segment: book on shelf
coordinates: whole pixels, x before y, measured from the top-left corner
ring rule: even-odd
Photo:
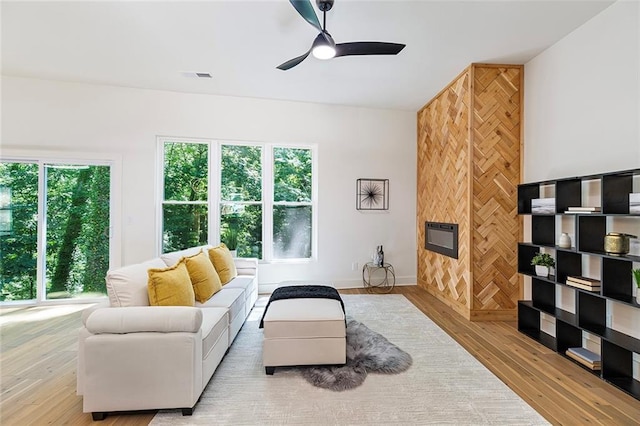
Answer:
[[[566,351],[578,356],[587,361],[593,363],[598,363],[602,360],[600,355],[583,347],[570,347]]]
[[[597,292],[599,292],[601,288],[600,286],[592,286],[586,285],[568,280],[567,279],[566,284],[566,285],[577,288],[583,290]]]
[[[576,347],[572,348],[568,348],[565,353],[569,357],[577,361],[583,365],[593,370],[599,370],[601,367],[601,357],[600,355],[582,347]]]
[[[599,280],[587,277],[581,276],[567,276],[567,280],[568,280],[586,285],[593,286],[599,286],[602,284]]]
[[[583,207],[568,207],[567,210],[573,212],[600,212],[602,208],[598,207],[594,207],[587,206]]]
[[[595,371],[597,370],[601,370],[601,364],[599,363],[591,363],[587,361],[584,360],[576,355],[571,353],[567,351],[566,354],[569,358],[571,358],[582,365],[590,369]]]
[[[579,211],[573,210],[565,210],[564,213],[567,214],[595,214],[600,213],[600,211],[596,211],[578,210]]]

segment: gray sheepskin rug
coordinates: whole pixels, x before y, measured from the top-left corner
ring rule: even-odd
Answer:
[[[346,329],[346,349],[347,363],[343,366],[322,366],[302,368],[301,373],[306,380],[315,386],[336,391],[341,391],[354,388],[362,384],[369,372],[388,374],[396,374],[407,370],[412,365],[412,357],[408,354],[390,342],[383,336],[371,330],[363,324],[355,320],[349,320]]]

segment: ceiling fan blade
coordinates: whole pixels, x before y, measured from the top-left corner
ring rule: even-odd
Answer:
[[[381,42],[352,42],[350,43],[342,43],[336,44],[336,53],[335,57],[359,55],[397,55],[405,46],[404,44]]]
[[[311,3],[310,0],[290,0],[290,2],[299,14],[308,22],[313,26],[320,31],[322,31],[322,27]]]
[[[285,62],[277,67],[278,69],[283,70],[287,70],[296,66],[302,62],[310,54],[311,50],[308,51],[302,55]]]

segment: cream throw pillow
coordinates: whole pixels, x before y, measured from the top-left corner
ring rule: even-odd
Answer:
[[[223,285],[227,283],[237,276],[237,272],[236,267],[230,252],[225,244],[221,243],[219,246],[208,249],[209,257],[218,274]]]
[[[154,268],[148,270],[148,284],[149,304],[152,306],[195,306],[195,296],[186,265],[184,260],[180,260],[176,265],[166,268]]]
[[[195,298],[198,302],[203,303],[210,299],[216,293],[221,290],[222,286],[220,278],[208,256],[201,250],[198,254],[184,258],[191,282],[195,294]]]

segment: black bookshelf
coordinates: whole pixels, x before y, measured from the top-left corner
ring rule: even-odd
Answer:
[[[584,330],[601,338],[601,370],[591,370],[576,362],[583,368],[640,400],[640,381],[633,378],[633,353],[640,354],[640,340],[617,330],[607,327],[608,303],[624,305],[640,309],[633,294],[634,283],[631,272],[634,262],[640,262],[640,256],[628,255],[618,256],[604,252],[604,238],[607,232],[616,232],[611,227],[610,217],[624,217],[636,220],[640,228],[640,214],[629,214],[629,194],[633,192],[633,178],[640,175],[640,168],[623,171],[522,184],[518,186],[518,214],[531,216],[531,241],[518,243],[518,273],[531,277],[531,300],[518,302],[518,330],[529,337],[575,362],[565,355],[567,348],[582,346]],[[600,262],[600,274],[601,288],[595,291],[582,290],[566,284],[567,277],[587,275],[581,270],[586,256],[591,261]],[[565,213],[569,208],[582,206],[583,186],[594,183],[600,184],[600,212],[588,214],[571,214]],[[556,229],[556,217],[569,216],[574,217],[575,248],[562,248],[555,246],[560,233]],[[530,259],[541,251],[552,253],[556,261],[555,274],[547,277],[536,276]],[[544,187],[553,187],[555,195],[555,214],[534,214],[531,208],[532,200],[540,197]],[[571,287],[575,298],[575,314],[557,307],[556,290],[558,286]],[[555,337],[542,330],[540,323],[542,313],[555,318]]]

